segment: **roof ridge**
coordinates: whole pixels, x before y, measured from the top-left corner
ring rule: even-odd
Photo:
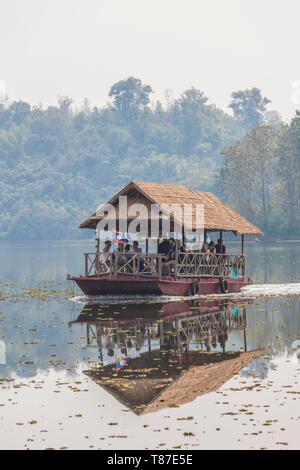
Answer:
[[[191,190],[185,186],[181,184],[171,183],[166,183],[154,182],[137,180],[133,180],[130,182],[136,185],[146,184],[147,185],[163,186],[167,186],[178,187],[183,188],[187,190]]]

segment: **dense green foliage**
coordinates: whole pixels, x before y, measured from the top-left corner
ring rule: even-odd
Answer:
[[[296,117],[290,126],[285,126],[273,115],[268,116],[266,109],[268,102],[257,89],[236,92],[232,96],[233,117],[209,103],[202,91],[192,88],[185,90],[177,100],[168,99],[167,105],[150,101],[152,88],[131,77],[112,85],[109,94],[112,103],[102,107],[91,109],[87,102],[78,110],[74,110],[71,98],[60,97],[57,105],[45,109],[20,101],[7,105],[0,105],[0,211],[0,238],[55,238],[79,236],[78,224],[115,191],[134,179],[181,183],[198,190],[210,190],[225,198],[268,232],[284,233],[289,229],[296,233],[300,225],[297,213],[299,203],[300,167],[297,158],[300,141],[300,116]],[[289,177],[294,181],[290,186]]]
[[[289,125],[278,122],[272,122],[268,124],[263,124],[250,130],[248,134],[234,145],[224,150],[223,154],[225,158],[224,165],[220,176],[225,198],[233,205],[263,229],[267,236],[279,236],[288,238],[300,236],[300,217],[299,213],[300,203],[300,113],[298,111]]]

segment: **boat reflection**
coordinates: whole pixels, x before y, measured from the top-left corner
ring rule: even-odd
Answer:
[[[241,357],[247,353],[246,328],[246,305],[228,303],[228,301],[204,301],[194,300],[190,302],[172,302],[160,304],[136,305],[128,305],[117,311],[115,306],[86,305],[75,322],[86,323],[86,347],[96,347],[99,351],[99,364],[85,373],[111,393],[120,401],[137,413],[146,412],[164,406],[176,406],[177,399],[173,402],[164,398],[167,389],[172,388],[190,370],[204,372],[202,379],[197,381],[196,387],[193,380],[188,379],[186,384],[181,383],[181,389],[189,389],[189,381],[194,390],[201,392],[202,389],[212,390],[222,377],[221,384],[230,377],[219,367],[226,363],[235,364],[232,371],[236,374],[236,366],[241,362],[241,369],[245,364]],[[229,337],[233,332],[237,333],[240,339],[234,347],[227,347]],[[195,393],[185,393],[184,399],[195,399]],[[217,376],[209,377],[215,365]],[[175,388],[171,394],[179,396]],[[207,384],[213,379],[214,386]]]

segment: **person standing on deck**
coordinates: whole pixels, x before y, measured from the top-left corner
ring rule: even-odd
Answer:
[[[219,254],[226,254],[226,248],[224,244],[221,244],[221,239],[218,239],[216,246],[215,244],[216,253]]]
[[[175,259],[176,249],[176,242],[174,238],[170,238],[168,244],[166,255],[167,255],[168,260],[170,260],[170,261]]]
[[[167,255],[169,247],[169,241],[167,239],[163,239],[163,241],[159,244],[158,249],[158,254],[162,254]]]

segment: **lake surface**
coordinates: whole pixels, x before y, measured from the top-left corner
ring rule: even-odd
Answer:
[[[194,300],[182,302],[91,304],[69,285],[65,274],[83,274],[83,251],[93,251],[93,245],[88,241],[2,242],[0,249],[0,448],[89,448],[93,449],[176,448],[299,448],[300,414],[299,408],[300,334],[300,305],[298,296],[254,299],[251,303],[229,299],[220,301]],[[300,242],[282,242],[270,244],[246,244],[248,273],[258,283],[281,283],[300,282]],[[194,365],[201,372],[197,381],[189,380]],[[228,245],[228,252],[237,251],[237,245]],[[178,385],[182,384],[185,395],[180,394]]]

